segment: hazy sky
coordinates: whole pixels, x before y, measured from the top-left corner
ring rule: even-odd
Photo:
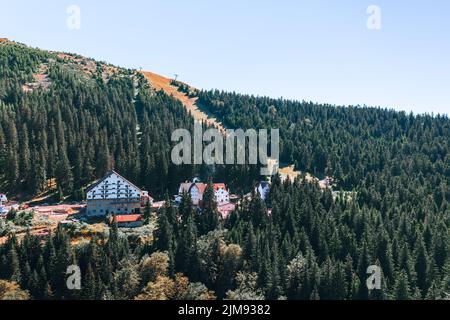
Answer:
[[[355,104],[378,106],[418,112],[450,113],[450,0],[344,0],[279,0],[275,1],[255,0],[201,0],[119,1],[93,0],[51,1],[0,0],[0,35],[29,45],[46,49],[74,52],[125,67],[140,68],[172,77],[174,73],[180,74],[179,79],[199,88],[209,89],[216,88],[238,92],[344,105]],[[377,5],[381,11],[381,30],[370,30],[367,26],[367,7]],[[77,5],[81,10],[80,30],[70,30],[67,26],[69,5]]]

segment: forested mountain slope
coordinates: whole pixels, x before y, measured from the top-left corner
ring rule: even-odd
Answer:
[[[273,261],[280,252],[271,246],[281,246],[284,258],[293,247],[298,249],[298,238],[306,237],[322,267],[336,269],[336,263],[345,261],[348,253],[357,269],[356,260],[378,261],[390,279],[391,293],[394,297],[402,281],[411,283],[406,295],[426,296],[425,291],[434,290],[441,285],[432,285],[431,274],[443,276],[444,282],[440,282],[448,291],[450,272],[448,267],[450,208],[450,122],[447,116],[416,115],[376,108],[343,107],[260,97],[217,91],[199,91],[178,83],[181,90],[197,98],[197,103],[201,108],[217,117],[229,128],[279,128],[281,138],[281,161],[295,164],[297,170],[335,177],[336,189],[357,191],[352,207],[332,206],[322,203],[316,208],[317,201],[302,195],[304,188],[289,190],[276,188],[272,193],[273,223],[278,224],[270,237],[267,230],[256,236],[262,243],[256,247],[270,246],[269,252],[264,259],[264,252],[259,252],[261,263],[273,266]],[[248,245],[242,238],[249,231],[238,221],[229,225],[239,230],[233,241]],[[297,297],[306,298],[315,291],[311,287],[304,292],[291,293]],[[363,279],[363,268],[361,264],[359,278]],[[319,296],[329,295],[330,291],[324,290]],[[309,249],[303,248],[301,252],[306,253]],[[335,292],[330,295],[336,298]]]
[[[445,210],[450,199],[450,119],[445,116],[416,115],[384,109],[353,107],[342,107],[251,96],[217,91],[189,91],[198,98],[197,103],[204,109],[217,116],[228,128],[280,128],[281,146],[280,144],[281,162],[296,164],[297,170],[332,176],[337,181],[338,189],[359,191],[362,203],[369,201],[381,209],[383,202],[396,200],[412,209],[409,205],[420,205],[431,201],[432,206]]]
[[[87,244],[72,245],[68,234],[60,229],[43,244],[37,238],[27,235],[20,244],[13,236],[0,249],[0,278],[17,281],[33,298],[134,299],[205,299],[209,298],[256,299],[441,299],[450,297],[450,119],[441,116],[417,115],[371,108],[339,107],[214,91],[200,91],[178,84],[181,90],[196,98],[200,107],[216,116],[228,128],[279,128],[281,137],[281,161],[295,164],[297,169],[336,178],[337,190],[353,191],[351,200],[298,179],[292,184],[274,178],[267,203],[256,197],[242,202],[228,220],[220,222],[211,187],[205,195],[203,211],[195,210],[189,197],[184,197],[179,208],[168,205],[158,212],[153,241],[146,243],[122,235],[113,227],[106,242],[95,239]],[[112,167],[137,184],[160,196],[174,191],[179,183],[199,174],[228,184],[233,192],[249,192],[260,177],[256,166],[173,166],[170,160],[172,130],[179,128],[192,128],[193,121],[180,102],[162,92],[155,92],[140,74],[74,55],[42,51],[3,41],[0,45],[0,188],[15,196],[32,195],[42,192],[55,180],[61,194],[82,199],[82,188]],[[65,288],[66,266],[75,262],[82,269],[84,287],[80,292]],[[371,265],[379,265],[384,273],[382,290],[369,292],[366,285],[367,269]],[[267,206],[273,209],[268,215]]]
[[[177,128],[191,128],[193,123],[178,101],[148,87],[147,83],[139,73],[114,67],[75,55],[53,53],[35,49],[11,42],[0,44],[0,189],[9,194],[37,194],[47,189],[48,182],[55,178],[61,194],[82,198],[82,188],[101,176],[112,167],[140,185],[158,195],[164,194],[167,188],[174,188],[179,179],[190,177],[190,171],[170,165],[170,133]]]

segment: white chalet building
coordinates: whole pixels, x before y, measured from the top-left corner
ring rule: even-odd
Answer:
[[[141,208],[152,202],[153,200],[148,194],[148,192],[142,190],[123,177],[115,171],[110,171],[101,179],[95,183],[86,190],[87,196],[87,205],[86,212],[88,216],[104,216],[108,214],[124,215],[133,214],[139,214]]]

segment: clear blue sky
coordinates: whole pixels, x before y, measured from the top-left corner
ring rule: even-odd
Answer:
[[[315,101],[342,105],[363,104],[419,112],[450,113],[450,0],[344,0],[280,0],[276,1],[254,0],[180,0],[124,1],[100,0],[42,1],[0,0],[0,36],[41,48],[74,52],[122,66],[149,70],[168,76],[178,73],[181,80],[199,88],[209,89],[216,88],[238,92]],[[71,30],[66,27],[67,7],[72,4],[81,7],[81,30]],[[365,26],[369,15],[365,12],[370,4],[381,8],[381,30],[370,30]]]

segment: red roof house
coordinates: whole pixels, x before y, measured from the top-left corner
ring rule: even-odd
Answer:
[[[120,215],[112,216],[110,219],[110,224],[114,223],[115,222],[117,223],[118,227],[130,228],[139,227],[143,225],[143,219],[142,215],[138,214],[133,214],[135,215]]]

